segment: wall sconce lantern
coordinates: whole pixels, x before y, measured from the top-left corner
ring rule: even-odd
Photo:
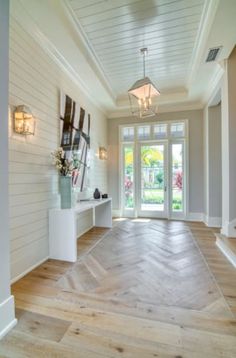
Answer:
[[[107,160],[108,156],[107,153],[107,149],[104,147],[99,147],[99,159],[103,160]]]
[[[34,135],[35,133],[35,120],[29,107],[28,107],[24,105],[20,105],[16,107],[14,114],[14,131],[17,133],[24,135]]]

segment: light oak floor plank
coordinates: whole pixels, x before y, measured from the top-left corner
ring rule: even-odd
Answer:
[[[12,286],[12,292],[15,298],[19,323],[0,343],[0,357],[79,357],[94,358],[104,357],[149,358],[153,357],[174,358],[236,358],[236,271],[216,247],[214,233],[218,230],[210,229],[201,223],[159,220],[126,219],[122,221],[114,220],[113,229],[94,228],[84,235],[78,241],[78,261],[74,264],[53,260],[48,260]]]

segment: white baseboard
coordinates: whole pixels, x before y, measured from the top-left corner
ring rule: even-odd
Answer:
[[[15,313],[14,298],[12,295],[0,304],[0,318],[1,316],[0,323],[0,339],[2,339],[16,324],[17,323],[17,319],[15,317]]]
[[[172,220],[170,219],[178,220],[183,220],[190,221],[203,222],[204,216],[204,214],[202,213],[189,212],[186,216],[187,217],[175,217],[169,219]],[[117,209],[113,210],[112,211],[112,215],[114,218],[118,217],[122,217],[121,212],[121,210]],[[127,215],[123,215],[126,217],[137,217],[134,215],[130,215],[131,214]]]
[[[184,220],[191,221],[202,222],[203,220],[203,213],[200,213],[190,212],[186,215],[186,219]]]
[[[220,237],[217,237],[216,242],[217,247],[218,247],[231,263],[236,269],[236,256],[235,254]]]
[[[204,215],[203,220],[206,226],[207,225],[209,227],[214,227],[221,228],[222,222],[222,218],[220,217],[210,217],[206,215]]]
[[[15,283],[17,281],[23,277],[37,267],[49,259],[49,256],[46,257],[35,264],[31,266],[26,270],[20,274],[15,277],[11,279],[11,284]]]
[[[222,224],[221,234],[225,235],[227,237],[231,237],[236,238],[236,219],[235,219],[230,222],[226,221],[223,223]]]
[[[122,215],[121,214],[121,210],[117,209],[113,209],[115,210],[112,210],[112,217],[121,217]]]

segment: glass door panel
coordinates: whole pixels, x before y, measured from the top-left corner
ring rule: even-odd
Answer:
[[[123,182],[124,202],[124,208],[125,210],[130,209],[134,209],[134,153],[133,146],[131,145],[125,145],[123,148],[123,154],[124,162],[123,171],[124,169]]]
[[[166,212],[166,168],[165,157],[166,147],[164,143],[156,144],[141,144],[140,147],[140,197],[139,214],[141,215],[145,214],[158,217],[159,216],[163,217]]]
[[[172,186],[171,190],[172,190],[171,196],[172,200],[171,206],[172,212],[176,213],[185,211],[184,210],[184,203],[183,182],[183,143],[175,143],[171,145],[171,153],[172,163],[171,167],[172,173]]]
[[[120,158],[120,198],[122,213],[123,216],[132,217],[141,216],[146,217],[163,218],[184,219],[188,208],[187,202],[188,196],[188,181],[186,159],[185,154],[187,153],[188,143],[186,140],[188,136],[187,123],[184,121],[172,122],[163,122],[150,124],[142,123],[125,126],[120,128],[120,141],[121,145]]]

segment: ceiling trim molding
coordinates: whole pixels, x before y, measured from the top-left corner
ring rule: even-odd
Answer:
[[[204,106],[210,103],[212,99],[215,95],[218,90],[220,89],[221,85],[221,81],[225,71],[224,66],[221,65],[223,64],[218,63],[207,88],[202,98],[202,102],[204,105]]]
[[[105,116],[106,114],[105,110],[104,109],[94,97],[91,93],[88,87],[78,74],[70,64],[64,57],[50,41],[40,32],[37,33],[37,38],[38,42],[44,50],[60,68],[64,73],[68,75],[70,78],[75,84],[85,95],[91,103],[92,102]]]
[[[220,0],[205,0],[204,8],[203,9],[198,31],[189,67],[191,70],[187,83],[189,88],[192,82],[194,81],[197,75],[197,72],[201,62],[201,59],[205,50],[206,43],[211,29]]]
[[[175,91],[173,90],[170,92],[162,92],[161,95],[156,98],[153,98],[152,102],[159,107],[159,106],[172,105],[170,104],[185,103],[187,100],[189,95],[187,89],[183,87],[184,88],[176,88]],[[127,93],[127,95],[118,97],[116,102],[117,110],[121,109],[126,110],[124,109],[130,108],[130,102]]]
[[[197,102],[190,102],[192,103],[186,102],[177,104],[163,105],[158,107],[158,109],[157,116],[159,112],[160,113],[178,112],[194,110],[200,110],[204,108],[203,102],[199,101],[195,101]],[[111,111],[107,113],[107,118],[109,119],[113,119],[125,117],[132,117],[132,115],[131,111],[127,109],[125,110],[120,109],[122,110],[112,111]]]
[[[70,64],[51,41],[45,36],[35,22],[32,20],[23,3],[22,0],[14,1],[14,6],[12,6],[13,12],[12,10],[11,14],[24,28],[34,39],[36,41],[46,54],[48,54],[53,61],[75,84],[94,106],[102,112],[106,116],[107,114],[102,105],[94,98],[85,82],[83,80]],[[26,21],[22,21],[23,18]]]
[[[74,29],[79,38],[85,47],[86,51],[88,52],[87,57],[89,57],[93,67],[96,74],[111,96],[114,101],[116,100],[116,96],[113,90],[107,77],[106,77],[104,69],[91,44],[88,38],[74,12],[68,0],[64,0],[66,1],[61,1],[62,6],[66,13],[68,18]]]

